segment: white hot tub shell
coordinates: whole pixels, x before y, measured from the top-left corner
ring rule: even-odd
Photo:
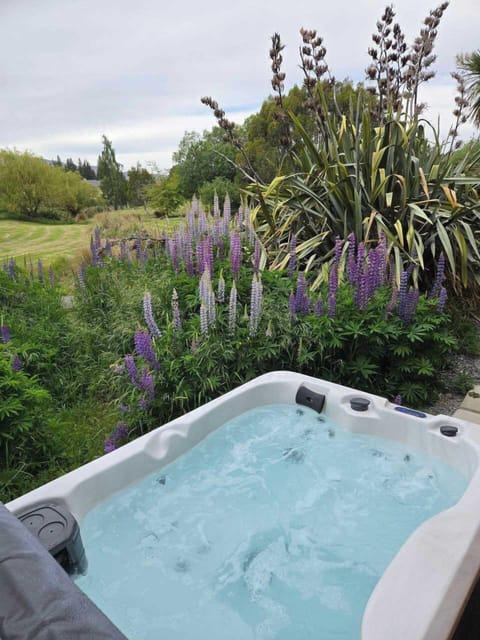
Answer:
[[[257,378],[187,414],[168,423],[126,445],[7,504],[7,508],[15,515],[42,504],[56,503],[71,512],[81,527],[82,519],[91,509],[110,496],[170,463],[226,422],[255,407],[277,403],[294,404],[298,388],[303,385],[326,397],[323,414],[353,432],[387,438],[442,460],[457,469],[469,482],[467,489],[455,506],[438,514],[418,527],[402,546],[377,584],[366,606],[362,624],[361,640],[446,640],[450,637],[475,581],[480,561],[480,427],[455,418],[443,416],[420,416],[403,412],[383,398],[303,375],[289,372],[273,372]],[[352,410],[350,400],[360,396],[371,401],[368,410],[363,412]],[[459,430],[455,438],[441,435],[440,426],[453,425]]]

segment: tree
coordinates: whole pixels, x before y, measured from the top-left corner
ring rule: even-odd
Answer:
[[[87,180],[95,180],[96,178],[96,174],[93,168],[87,160],[84,160],[83,163],[79,164],[79,172],[82,177]]]
[[[53,207],[58,200],[58,196],[60,184],[59,177],[64,173],[62,169],[49,165],[41,158],[35,156],[29,152],[21,153],[15,151],[3,150],[0,154],[0,205],[11,212],[32,217],[38,216],[41,212]]]
[[[103,198],[100,189],[90,184],[77,173],[69,172],[62,173],[57,205],[66,210],[73,216],[88,207],[103,205]]]
[[[168,175],[159,176],[156,183],[147,189],[147,200],[149,205],[154,209],[164,215],[172,215],[186,200],[180,192],[179,185],[179,179],[177,171],[177,167],[173,167]]]
[[[216,177],[222,177],[233,182],[236,172],[233,162],[236,156],[237,151],[231,143],[225,142],[223,131],[219,127],[215,127],[210,131],[205,131],[201,137],[196,132],[186,132],[180,143],[178,152],[173,155],[173,159],[176,165],[180,191],[184,197],[188,199],[198,192],[202,184],[213,181]]]
[[[67,158],[64,166],[66,171],[75,172],[78,170],[77,166],[73,160],[72,158]]]
[[[137,163],[136,167],[132,167],[128,172],[127,195],[128,202],[130,206],[145,206],[147,199],[146,191],[149,186],[154,184],[155,182],[154,176],[145,168],[141,167],[140,163]]]
[[[103,145],[103,149],[98,159],[97,174],[100,183],[101,189],[108,203],[116,209],[127,204],[127,196],[126,181],[122,171],[121,165],[117,162],[111,141],[104,135],[102,138]]]
[[[469,54],[461,55],[457,56],[457,67],[462,70],[465,81],[466,96],[471,108],[470,114],[475,126],[480,127],[480,49]]]

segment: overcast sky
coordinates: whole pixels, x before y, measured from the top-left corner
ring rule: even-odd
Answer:
[[[101,145],[101,137],[104,133],[112,140],[119,160],[127,169],[137,162],[155,161],[161,169],[171,166],[171,157],[186,129],[201,131],[215,125],[210,111],[199,102],[202,95],[212,95],[238,123],[255,111],[270,91],[269,47],[271,34],[278,30],[286,47],[284,54],[287,87],[302,81],[298,65],[299,28],[315,28],[324,37],[328,62],[337,80],[347,77],[360,82],[369,60],[366,53],[375,24],[386,3],[379,0],[239,0],[222,4],[215,0],[0,0],[0,147],[28,149],[47,158],[82,157],[95,164]],[[448,73],[454,69],[456,53],[480,49],[480,0],[452,0],[441,24],[437,44],[437,77],[426,86],[421,98],[430,104],[429,115],[435,119],[440,115],[445,132],[451,120],[455,84]],[[438,4],[424,0],[397,0],[393,7],[410,43],[418,32],[424,16]],[[462,128],[463,140],[474,134],[471,125]]]

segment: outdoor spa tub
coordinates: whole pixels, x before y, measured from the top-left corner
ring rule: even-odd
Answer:
[[[389,403],[383,398],[291,372],[272,372],[256,379],[98,459],[5,505],[25,525],[55,508],[78,523],[72,554],[82,556],[71,579],[126,637],[136,640],[176,639],[183,640],[343,639],[353,640],[447,640],[453,632],[478,574],[480,537],[480,428],[455,418],[428,415]]]

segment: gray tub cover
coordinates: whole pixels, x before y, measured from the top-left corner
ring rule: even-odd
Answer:
[[[0,503],[0,640],[126,640],[126,638],[81,590],[72,581],[62,568],[25,526]]]

